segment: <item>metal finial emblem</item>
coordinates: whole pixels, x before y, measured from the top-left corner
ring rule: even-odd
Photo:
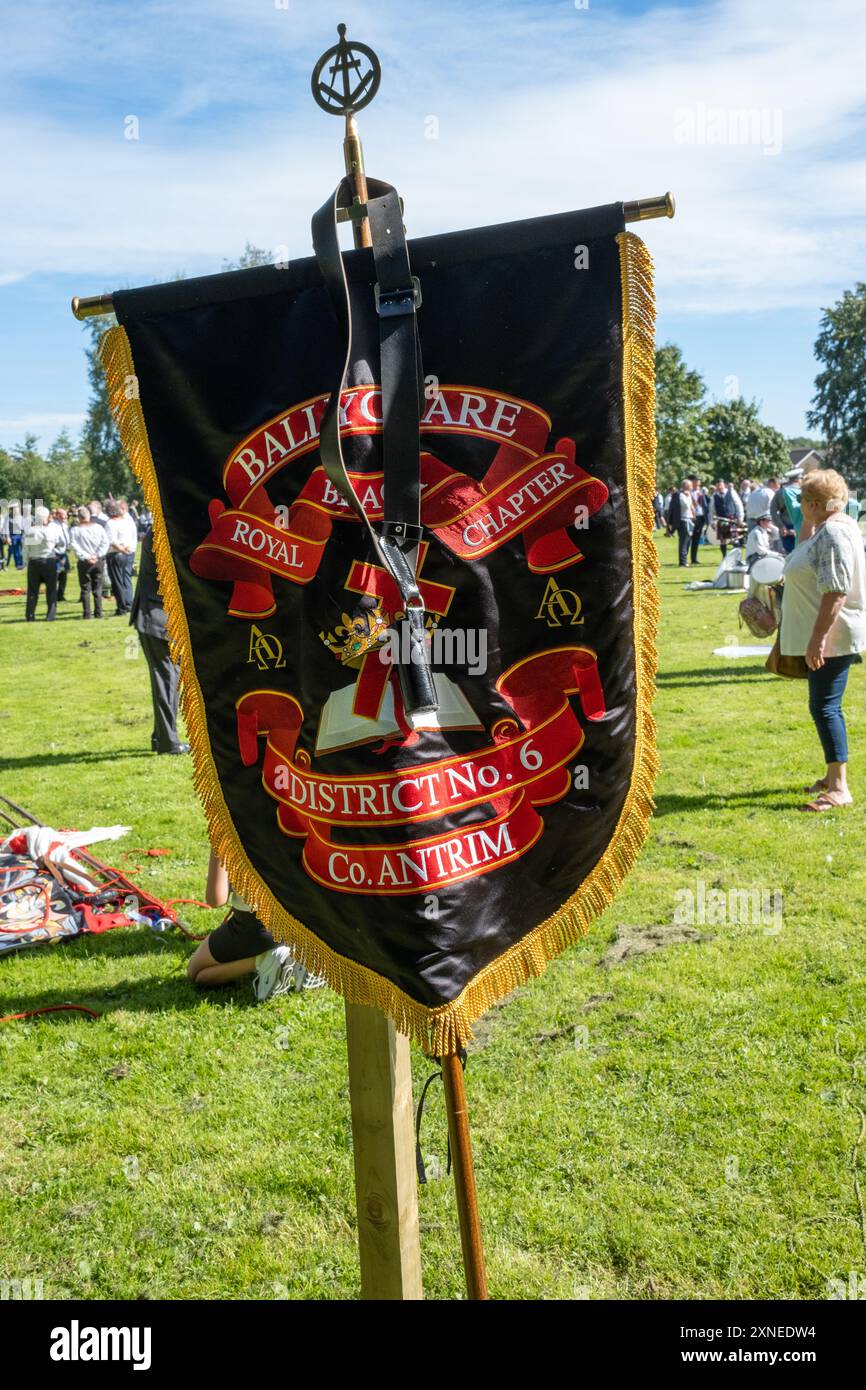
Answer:
[[[346,25],[341,23],[338,27],[339,43],[320,57],[312,73],[311,86],[314,99],[323,110],[336,115],[347,115],[363,108],[371,102],[377,91],[381,80],[381,67],[377,56],[371,48],[361,42],[348,42],[345,37]],[[331,82],[322,78],[327,67]]]

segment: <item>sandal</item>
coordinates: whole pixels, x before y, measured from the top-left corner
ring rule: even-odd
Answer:
[[[814,784],[805,786],[801,789],[809,794],[824,793],[827,789],[826,780],[822,779],[818,779]]]
[[[823,813],[849,805],[850,802],[837,800],[827,791],[813,798],[815,799],[799,807],[799,811],[810,813]]]

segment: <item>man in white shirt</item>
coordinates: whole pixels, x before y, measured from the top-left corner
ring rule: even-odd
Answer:
[[[41,586],[45,584],[47,609],[45,621],[55,621],[57,605],[57,557],[65,547],[62,529],[51,518],[48,508],[41,506],[34,509],[35,524],[24,533],[24,544],[27,560],[27,592],[25,610],[26,622],[35,621],[35,613]]]
[[[749,494],[746,504],[746,518],[750,529],[754,528],[758,520],[762,515],[770,510],[775,494],[779,489],[780,484],[777,478],[772,477],[767,480],[763,487],[756,488]]]
[[[17,503],[10,503],[9,512],[7,518],[7,523],[9,535],[9,544],[11,560],[14,564],[16,569],[21,570],[24,566],[23,549],[23,540],[25,527],[21,510]]]
[[[694,527],[694,510],[691,496],[692,484],[688,478],[682,482],[679,490],[673,489],[668,516],[668,526],[678,534],[678,562],[680,567],[686,567],[689,563],[689,550]]]
[[[103,618],[102,610],[105,557],[108,551],[109,541],[107,530],[92,519],[89,507],[80,507],[78,513],[78,524],[70,530],[70,544],[76,558],[84,619],[91,618],[91,599],[96,618]]]
[[[109,543],[107,562],[108,574],[116,606],[116,616],[129,614],[132,604],[133,591],[132,582],[132,570],[138,542],[137,529],[124,503],[110,501],[106,505],[108,539]]]
[[[106,529],[108,524],[108,518],[103,511],[102,503],[97,499],[92,499],[88,508],[91,520]]]
[[[773,533],[774,529],[770,512],[766,511],[762,516],[756,518],[755,525],[748,535],[745,552],[747,565],[750,569],[756,561],[770,554],[774,548],[773,541]]]

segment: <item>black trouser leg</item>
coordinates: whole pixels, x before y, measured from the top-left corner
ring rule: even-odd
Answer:
[[[695,521],[690,543],[692,563],[697,563],[698,551],[705,524],[703,520]]]
[[[27,591],[25,609],[25,616],[27,621],[34,621],[35,614],[42,578],[42,561],[30,559],[27,566]]]
[[[103,602],[105,582],[105,559],[101,558],[91,569],[91,582],[93,597],[95,617],[101,619],[103,615]]]
[[[47,608],[46,619],[51,622],[55,618],[57,601],[56,597],[57,577],[56,560],[35,558],[28,561],[27,572],[27,592],[25,614],[27,621],[34,621],[41,585],[45,583]]]
[[[92,591],[91,586],[92,567],[80,558],[77,562],[77,567],[83,616],[86,620],[92,617],[91,595]]]
[[[141,633],[139,639],[148,667],[150,679],[154,719],[152,746],[156,752],[167,752],[176,747],[178,743],[176,725],[178,702],[178,666],[171,660],[168,640]]]
[[[687,564],[690,536],[690,531],[687,523],[680,521],[677,526],[678,536],[678,549],[679,565],[683,567]]]
[[[132,571],[135,556],[122,554],[119,558],[118,573],[118,583],[120,594],[120,611],[125,614],[130,612],[133,598]]]
[[[92,565],[84,561],[78,560],[78,573],[84,618],[91,618],[91,595],[93,602],[93,608],[96,618],[102,618],[104,574],[104,562],[101,560]]]
[[[120,561],[122,557],[116,552],[109,552],[106,561],[107,572],[113,598],[114,598],[118,611],[121,611]]]
[[[57,569],[55,560],[48,560],[44,562],[44,580],[46,588],[46,598],[47,606],[46,621],[52,621],[56,618],[57,602]]]

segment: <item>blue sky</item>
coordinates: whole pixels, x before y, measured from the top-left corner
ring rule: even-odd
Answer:
[[[78,429],[88,400],[81,329],[68,310],[70,296],[220,269],[249,240],[284,257],[309,255],[309,217],[341,174],[340,123],[314,107],[307,84],[314,59],[334,41],[337,20],[379,52],[385,70],[380,94],[360,119],[369,172],[395,183],[404,198],[410,236],[674,190],[678,217],[642,227],[655,258],[660,341],[677,340],[716,398],[735,392],[762,400],[764,419],[791,434],[803,432],[815,370],[812,350],[821,310],[866,274],[866,170],[863,65],[866,11],[860,0],[728,0],[660,5],[624,0],[435,0],[342,0],[333,8],[314,0],[37,0],[23,6],[4,0],[0,84],[0,134],[5,160],[0,195],[0,444],[11,445],[32,429],[46,448],[63,424]],[[130,116],[138,121],[138,140],[126,139]]]

